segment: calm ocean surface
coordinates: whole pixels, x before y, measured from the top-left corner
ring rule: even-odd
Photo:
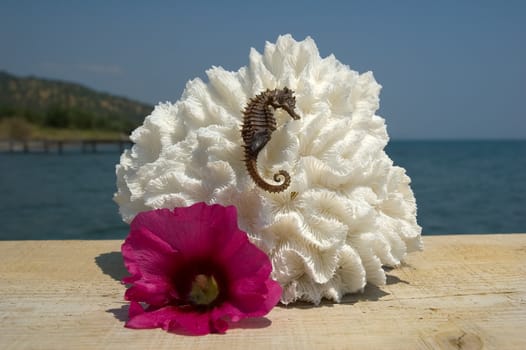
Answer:
[[[501,233],[526,232],[526,141],[392,141],[386,150],[395,163],[405,168],[412,179],[412,186],[418,203],[418,220],[425,234],[480,233]],[[115,185],[114,169],[120,154],[114,150],[95,154],[68,152],[63,155],[51,154],[0,154],[0,240],[27,239],[123,239],[127,233],[127,225],[121,222],[116,204],[112,201]]]

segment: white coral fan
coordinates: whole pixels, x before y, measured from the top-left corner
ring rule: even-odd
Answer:
[[[232,73],[216,66],[207,71],[209,84],[198,78],[188,82],[180,100],[175,103],[160,103],[142,125],[132,133],[133,148],[123,153],[117,169],[118,192],[114,195],[123,219],[129,223],[138,212],[155,208],[170,208],[202,202],[237,206],[239,226],[248,233],[252,241],[269,254],[273,264],[273,276],[283,287],[282,303],[302,300],[318,303],[323,297],[339,302],[344,294],[362,290],[367,282],[377,285],[385,284],[386,276],[382,266],[397,266],[408,252],[421,249],[421,230],[416,221],[416,203],[404,169],[394,165],[384,151],[388,139],[384,119],[374,114],[379,107],[380,85],[375,81],[371,72],[360,74],[339,62],[333,55],[322,59],[312,38],[297,42],[289,34],[278,38],[276,44],[267,43],[263,54],[251,49],[249,66]],[[242,110],[250,98],[265,90],[285,87],[292,89],[296,97],[296,111],[302,118],[294,121],[285,111],[277,110],[275,114],[278,128],[258,157],[259,172],[272,184],[272,175],[283,168],[293,177],[289,188],[280,193],[269,193],[257,187],[244,168],[241,132]]]

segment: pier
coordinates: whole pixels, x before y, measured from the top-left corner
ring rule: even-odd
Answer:
[[[50,153],[52,152],[60,154],[67,152],[94,153],[102,151],[118,151],[122,153],[125,148],[131,147],[132,143],[129,139],[94,139],[72,140],[53,140],[41,139],[19,140],[0,140],[0,153]]]
[[[129,306],[124,299],[125,286],[119,281],[128,274],[123,264],[119,240],[85,241],[0,241],[0,296],[0,324],[2,328],[0,349],[123,349],[225,349],[526,349],[526,234],[490,235],[463,235],[423,236],[425,251],[409,254],[406,261],[398,268],[387,270],[387,284],[379,287],[368,285],[362,294],[349,295],[339,304],[325,302],[318,306],[305,303],[276,306],[266,317],[245,320],[228,330],[227,334],[196,337],[168,333],[159,329],[135,330],[124,328]]]

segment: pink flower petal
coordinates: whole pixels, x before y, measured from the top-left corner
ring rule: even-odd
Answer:
[[[281,285],[277,282],[271,279],[266,279],[265,283],[267,287],[267,292],[262,310],[267,310],[265,314],[269,312],[275,306],[276,306],[280,299],[282,294],[282,289]]]
[[[233,296],[229,301],[224,303],[214,310],[215,317],[229,317],[233,322],[237,322],[243,318],[264,316],[269,313],[272,308],[277,304],[280,299],[282,292],[282,287],[275,281],[270,279],[265,282],[266,292],[259,294],[239,295]]]
[[[127,300],[140,300],[152,305],[164,305],[176,292],[173,287],[173,284],[169,277],[173,275],[174,267],[178,265],[178,256],[171,246],[154,234],[144,228],[131,231],[122,247],[122,251],[125,264],[132,276],[124,279],[124,283],[135,283],[127,291],[125,295]]]
[[[132,301],[130,304],[130,306],[128,312],[129,317],[132,318],[136,316],[144,313],[144,309],[142,307],[138,302]]]
[[[198,312],[194,310],[187,311],[174,306],[169,306],[148,312],[143,312],[137,311],[137,307],[142,308],[140,305],[133,308],[133,317],[130,306],[129,319],[125,326],[129,328],[142,329],[155,328],[159,327],[166,330],[174,332],[186,332],[195,335],[203,335],[211,333],[224,333],[228,327],[228,323],[221,319],[212,319],[210,313],[202,312]]]
[[[202,335],[210,333],[224,333],[228,328],[228,323],[223,320],[218,318],[215,319],[211,318],[212,314],[208,312],[187,312],[180,309],[175,309],[174,312],[175,320],[169,324],[168,328],[162,328],[174,332],[183,330],[194,335]]]
[[[152,328],[156,328],[160,327],[165,328],[173,318],[172,309],[176,309],[176,307],[167,307],[159,309],[155,311],[147,312],[141,312],[137,309],[142,307],[137,303],[133,303],[132,301],[133,309],[130,305],[129,315],[129,319],[126,323],[125,326],[129,328],[144,329]]]
[[[142,301],[155,306],[161,306],[167,304],[172,299],[175,292],[172,286],[167,282],[158,278],[157,280],[141,280],[134,283],[125,293],[125,299],[131,301]]]
[[[266,254],[246,239],[243,244],[238,247],[234,254],[224,258],[226,263],[229,267],[229,274],[231,278],[236,279],[247,277],[252,277],[255,279],[264,279],[268,277],[272,270],[272,266],[270,260]],[[243,264],[239,264],[238,261],[243,261]],[[234,238],[229,242],[234,243]],[[224,256],[222,252],[220,256]]]
[[[276,305],[281,295],[281,287],[276,283],[270,285],[270,289],[266,286],[256,289],[250,291],[237,289],[230,295],[229,302],[231,304],[249,317],[266,315],[272,307]]]
[[[129,271],[134,275],[140,273],[141,276],[167,276],[173,269],[174,260],[177,260],[177,255],[173,248],[158,236],[145,228],[137,228],[131,230],[122,247],[122,252],[125,264]]]

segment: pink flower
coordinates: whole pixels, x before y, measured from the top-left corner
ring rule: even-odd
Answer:
[[[211,333],[224,333],[230,324],[226,321],[236,322],[243,318],[263,316],[275,306],[281,295],[281,286],[269,277],[272,269],[268,256],[249,241],[246,234],[237,227],[237,212],[234,206],[227,207],[197,203],[187,208],[161,209],[139,213],[132,222],[129,234],[121,248],[126,267],[131,275],[122,281],[132,285],[126,290],[125,299],[130,301],[129,318],[125,326],[129,328],[161,328],[166,330],[201,335]]]

